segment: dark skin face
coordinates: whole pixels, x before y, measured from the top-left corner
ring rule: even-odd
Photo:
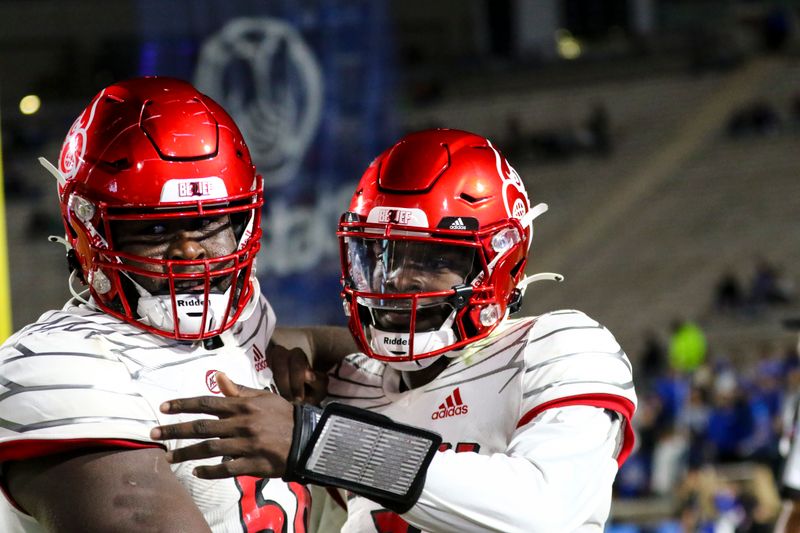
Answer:
[[[373,273],[373,284],[375,288],[382,287],[384,293],[412,293],[445,291],[461,283],[470,275],[473,253],[470,249],[452,246],[440,246],[417,242],[404,242],[394,244],[392,260],[388,271],[380,260]],[[416,331],[436,329],[451,310],[449,306],[436,305],[426,309],[426,304],[437,303],[427,299],[420,299],[416,320]],[[406,311],[383,311],[375,314],[379,325],[390,330],[402,330],[408,328],[410,321],[410,313]]]
[[[118,250],[130,254],[154,259],[173,260],[192,260],[211,259],[231,254],[236,250],[237,240],[229,215],[215,217],[174,219],[123,221],[115,222],[113,228],[115,245]],[[133,274],[132,277],[151,294],[164,294],[169,292],[169,284],[167,279]],[[176,286],[180,292],[203,291],[202,279],[176,281]],[[154,272],[166,272],[165,266],[131,261],[125,261],[133,266]],[[177,273],[204,272],[204,266],[199,264],[174,269]],[[222,276],[212,288],[224,292],[230,283],[230,276]],[[212,269],[217,270],[231,265],[231,263],[213,265]]]

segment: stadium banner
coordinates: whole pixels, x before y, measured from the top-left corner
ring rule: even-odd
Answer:
[[[340,277],[336,228],[339,216],[346,209],[358,178],[372,159],[398,136],[391,106],[394,71],[391,60],[391,37],[387,0],[312,0],[304,2],[248,0],[138,0],[141,40],[137,75],[168,75],[188,80],[224,106],[241,128],[259,172],[265,179],[265,208],[263,248],[258,258],[258,277],[282,324],[345,324],[339,297]]]

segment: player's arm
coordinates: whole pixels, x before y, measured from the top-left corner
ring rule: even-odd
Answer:
[[[438,452],[428,469],[424,488],[417,502],[403,517],[409,523],[430,532],[459,531],[546,532],[575,530],[602,504],[610,501],[612,483],[617,471],[616,453],[620,428],[620,421],[603,409],[589,406],[569,406],[545,411],[517,431],[505,452],[491,455],[472,453]]]
[[[796,497],[784,500],[783,508],[775,526],[775,533],[800,533],[800,493]]]
[[[325,397],[327,390],[327,372],[347,355],[358,351],[349,329],[341,327],[327,326],[305,326],[303,327],[276,327],[266,353],[267,359],[277,386],[282,396],[291,401],[299,401],[317,404]]]
[[[781,483],[781,490],[784,500],[782,511],[775,527],[775,533],[800,533],[800,442],[796,436],[792,440],[784,467]],[[798,424],[794,425],[794,434],[798,436]]]
[[[69,533],[102,532],[135,533],[154,530],[184,533],[211,532],[209,527],[190,496],[172,472],[162,448],[146,448],[134,450],[116,449],[83,453],[77,452],[4,463],[5,481],[11,497],[24,511],[33,516],[48,532]]]
[[[276,327],[272,337],[272,343],[288,349],[299,348],[304,352],[315,371],[326,372],[341,361],[345,356],[358,351],[357,347],[349,330],[345,327],[331,326],[303,326],[301,327]]]
[[[620,437],[620,419],[601,408],[579,405],[546,410],[517,429],[506,452],[487,456],[474,453],[437,452],[428,466],[418,450],[402,450],[403,438],[387,442],[398,426],[387,419],[379,422],[380,432],[320,430],[317,425],[330,424],[333,417],[323,418],[336,404],[327,406],[321,420],[296,417],[301,408],[295,405],[293,421],[291,407],[277,395],[236,387],[225,375],[218,375],[219,385],[227,397],[180,399],[164,404],[164,412],[201,412],[218,416],[220,420],[162,426],[150,434],[154,439],[206,438],[210,440],[171,452],[169,460],[175,462],[219,456],[230,456],[234,460],[197,468],[197,475],[206,479],[245,474],[296,479],[344,487],[400,513],[409,523],[428,531],[568,531],[585,522],[593,511],[611,498],[611,485],[617,470],[616,456]],[[425,485],[410,484],[394,498],[374,486],[355,489],[347,484],[347,458],[361,456],[357,434],[376,434],[368,467],[387,470],[373,479],[390,481],[401,477],[396,464],[418,468]],[[374,424],[375,414],[348,407],[361,426]],[[317,466],[296,459],[315,456]],[[325,471],[325,465],[336,465],[335,472]],[[391,453],[392,458],[382,455],[381,449]],[[353,464],[360,472],[365,465]],[[431,450],[439,445],[431,439]]]

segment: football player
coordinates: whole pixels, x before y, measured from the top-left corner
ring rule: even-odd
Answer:
[[[781,493],[783,501],[782,509],[775,528],[775,533],[800,533],[800,445],[797,440],[798,422],[797,417],[799,406],[797,397],[793,397],[791,403],[787,402],[787,406],[793,415],[786,433],[791,435],[785,439],[786,456],[781,481]]]
[[[166,413],[204,412],[218,416],[219,420],[169,425],[154,429],[153,437],[166,440],[203,437],[215,439],[170,451],[169,461],[180,462],[223,456],[231,460],[196,469],[199,477],[211,479],[248,473],[314,482],[348,489],[346,532],[477,531],[521,532],[602,531],[609,514],[614,476],[633,446],[631,420],[636,404],[630,361],[607,328],[578,310],[559,310],[537,316],[513,318],[531,281],[561,278],[554,274],[525,275],[534,219],[546,210],[544,203],[532,206],[520,176],[488,140],[467,132],[441,129],[409,134],[374,160],[365,172],[339,225],[344,309],[361,352],[350,355],[331,372],[326,408],[320,412],[308,406],[294,405],[294,423],[260,423],[258,412],[290,414],[281,396],[238,388],[225,375],[219,378],[227,397],[178,399],[162,405]]]
[[[72,125],[61,150],[58,167],[42,162],[56,178],[66,238],[57,240],[67,247],[73,300],[16,333],[0,349],[0,457],[3,486],[10,503],[0,523],[4,532],[150,531],[191,532],[304,531],[310,493],[301,484],[243,476],[224,480],[204,480],[190,475],[197,462],[171,466],[166,462],[166,450],[187,442],[156,443],[148,434],[153,426],[187,419],[185,415],[165,415],[157,408],[162,401],[180,395],[219,395],[218,370],[255,389],[275,389],[266,350],[277,321],[255,278],[255,260],[261,236],[262,178],[257,174],[240,131],[223,108],[186,82],[165,78],[142,78],[114,84],[99,92]],[[335,340],[326,329],[322,341],[332,347]],[[73,286],[80,282],[89,287],[81,293]],[[314,375],[305,374],[304,382],[314,385]]]
[[[800,369],[791,369],[788,374],[788,383],[782,416],[782,434],[779,443],[779,449],[784,461],[780,482],[780,491],[782,498],[782,508],[774,529],[775,533],[800,533],[800,438],[800,378]],[[784,327],[793,330],[800,330],[800,320],[793,318],[783,320]],[[800,351],[800,341],[795,349]]]

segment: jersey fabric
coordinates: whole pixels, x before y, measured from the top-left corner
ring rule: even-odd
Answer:
[[[781,493],[785,498],[794,499],[800,499],[800,441],[797,437],[800,429],[800,394],[792,394],[786,400],[782,416],[784,429],[780,444],[781,452],[785,459],[781,481]]]
[[[264,296],[251,304],[251,314],[221,335],[222,347],[207,350],[202,342],[190,343],[153,335],[88,306],[70,302],[62,310],[45,313],[37,322],[21,330],[0,347],[0,462],[37,457],[64,451],[104,446],[131,448],[162,446],[172,450],[198,441],[175,440],[156,443],[149,438],[151,427],[196,419],[199,414],[166,415],[158,409],[163,401],[183,397],[221,394],[215,379],[216,371],[223,371],[236,382],[258,389],[275,388],[264,352],[275,325],[275,315]],[[172,470],[191,496],[215,533],[237,533],[268,530],[304,533],[303,520],[310,502],[307,489],[301,485],[247,477],[219,480],[202,480],[190,474],[196,465],[218,463],[218,458],[172,465]],[[44,531],[33,518],[5,504],[2,508],[4,533]]]
[[[329,399],[380,412],[396,421],[440,432],[444,442],[430,465],[421,497],[412,509],[400,517],[363,497],[348,495],[348,517],[342,532],[398,532],[491,531],[505,532],[602,531],[610,509],[612,483],[619,466],[631,451],[633,436],[630,423],[636,404],[630,361],[609,331],[580,311],[562,310],[531,318],[504,321],[493,334],[458,353],[443,372],[427,385],[411,390],[401,389],[401,374],[385,364],[359,353],[348,357],[331,373]]]

